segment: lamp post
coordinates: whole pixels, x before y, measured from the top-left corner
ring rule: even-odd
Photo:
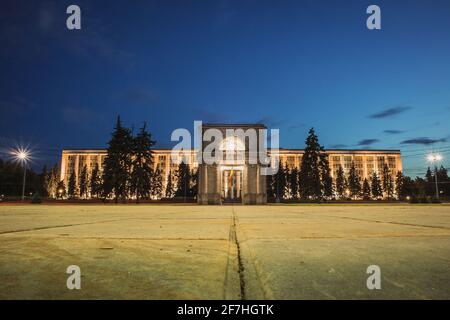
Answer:
[[[22,202],[24,201],[25,197],[26,174],[26,166],[27,162],[29,159],[29,153],[27,150],[23,149],[17,149],[12,152],[15,157],[17,160],[18,161],[22,163],[24,172],[23,173],[23,177],[22,196]]]
[[[439,194],[437,176],[437,172],[438,174],[437,167],[437,162],[442,160],[442,156],[439,154],[431,154],[427,156],[428,160],[429,161],[435,165],[435,181],[436,195],[436,199],[439,199]]]

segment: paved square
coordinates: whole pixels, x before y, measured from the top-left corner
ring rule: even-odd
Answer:
[[[450,299],[450,205],[278,205],[256,206],[106,205],[0,205],[0,299],[241,299],[394,299],[399,298],[422,299]],[[366,286],[366,270],[369,265],[378,265],[381,269],[381,290],[368,290]],[[66,268],[70,265],[78,265],[81,269],[81,290],[68,290]]]

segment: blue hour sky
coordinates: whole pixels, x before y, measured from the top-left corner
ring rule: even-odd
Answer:
[[[444,155],[444,166],[448,166],[450,150],[450,1],[335,1],[200,0],[192,1],[1,1],[0,20],[0,147],[4,150],[15,145],[29,145],[35,152],[34,166],[56,162],[62,148],[105,148],[116,116],[120,114],[126,126],[138,128],[146,121],[160,148],[170,146],[170,133],[177,128],[192,128],[194,120],[225,123],[262,122],[271,127],[280,129],[281,146],[288,148],[303,148],[308,129],[314,126],[325,148],[345,148],[402,149],[407,175],[423,174],[427,165],[424,154],[437,149]],[[66,28],[66,7],[71,4],[80,5],[82,14],[82,30],[70,31]],[[366,29],[366,9],[371,3],[381,7],[382,30]]]

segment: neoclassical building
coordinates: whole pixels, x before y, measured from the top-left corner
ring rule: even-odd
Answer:
[[[263,204],[267,202],[266,187],[266,177],[262,172],[267,165],[250,162],[249,141],[238,136],[225,137],[220,143],[219,149],[225,153],[232,154],[231,158],[227,156],[213,163],[206,163],[202,156],[206,151],[210,142],[202,142],[200,150],[191,149],[178,152],[171,149],[153,149],[154,161],[154,168],[159,167],[163,176],[163,185],[166,186],[168,174],[177,170],[182,159],[189,164],[191,169],[198,170],[198,188],[197,203],[202,204],[221,204],[225,202],[235,202],[245,204]],[[387,164],[394,176],[397,171],[402,171],[402,164],[400,150],[348,149],[327,149],[332,177],[335,178],[339,167],[343,168],[346,174],[354,162],[361,179],[368,178],[376,171],[380,177],[384,164]],[[101,170],[107,151],[103,149],[66,149],[62,151],[61,164],[61,179],[67,184],[69,177],[73,172],[77,180],[83,167],[87,167],[89,174],[97,164]],[[280,148],[276,154],[269,149],[266,154],[272,157],[271,164],[276,158],[280,166],[286,166],[290,169],[300,167],[304,150],[300,149],[286,149]],[[230,125],[226,124],[204,124],[202,128],[202,134],[209,129],[213,129],[224,134],[229,129],[242,130],[255,129],[257,136],[260,129],[265,129],[265,125],[255,124]]]

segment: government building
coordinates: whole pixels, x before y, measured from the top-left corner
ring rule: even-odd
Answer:
[[[240,153],[243,157],[234,156],[221,159],[215,163],[209,164],[204,161],[199,163],[199,150],[191,149],[178,153],[172,149],[152,149],[154,161],[153,166],[161,170],[163,178],[163,187],[165,188],[169,172],[176,172],[181,161],[188,163],[191,169],[198,170],[198,186],[197,203],[202,204],[220,204],[229,201],[245,204],[265,204],[267,200],[266,175],[262,174],[265,168],[263,164],[249,162],[249,143],[246,139],[242,140],[239,136],[226,137],[221,143],[219,149],[227,153],[235,154]],[[327,149],[332,178],[336,178],[338,168],[341,166],[346,174],[350,168],[353,162],[361,179],[368,178],[376,171],[380,177],[384,164],[387,164],[392,175],[402,170],[402,166],[400,150],[374,150]],[[89,174],[98,165],[101,170],[107,151],[103,149],[95,149],[77,150],[71,149],[62,151],[61,166],[61,179],[67,184],[69,177],[74,173],[77,180],[82,170],[86,165]],[[280,148],[276,153],[268,149],[267,154],[272,157],[271,162],[274,163],[274,158],[279,161],[279,165],[291,169],[300,167],[304,150],[300,149],[286,149]],[[202,134],[209,129],[224,133],[228,130],[244,130],[253,129],[257,131],[267,128],[260,124],[203,124],[202,129]],[[200,156],[202,156],[209,144],[203,141],[200,150]]]

